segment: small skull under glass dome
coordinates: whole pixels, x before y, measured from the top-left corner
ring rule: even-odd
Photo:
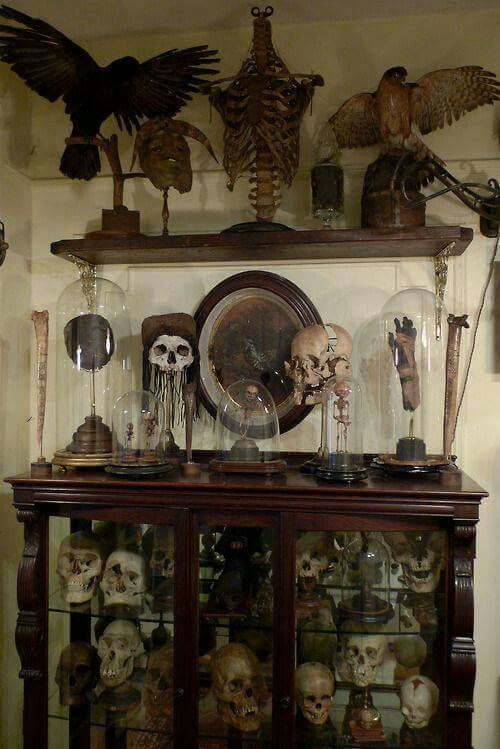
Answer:
[[[394,616],[394,609],[390,599],[390,584],[391,562],[389,551],[383,543],[369,533],[363,532],[349,532],[344,534],[344,539],[338,539],[342,547],[342,554],[341,559],[342,571],[341,600],[338,607],[339,615],[345,620],[350,620],[366,623],[387,622]]]
[[[347,374],[331,378],[324,389],[322,405],[323,409],[322,422],[322,445],[321,460],[316,470],[316,476],[322,480],[350,482],[367,479],[367,471],[364,464],[363,445],[362,395],[360,386],[356,380]]]
[[[225,473],[278,473],[286,470],[286,463],[280,457],[280,434],[278,417],[273,398],[265,386],[255,380],[241,379],[229,386],[220,401],[216,419],[216,458],[209,463],[212,470]]]
[[[137,476],[163,473],[174,468],[171,464],[166,462],[161,438],[163,429],[163,409],[158,399],[150,392],[139,390],[129,392],[119,397],[116,402],[113,411],[112,429],[113,445],[113,456],[110,465],[106,467],[107,472],[120,475]]]
[[[130,346],[131,330],[127,302],[123,290],[113,282],[85,272],[81,279],[72,283],[63,290],[57,303],[56,332],[57,347],[56,376],[57,399],[56,426],[58,450],[53,461],[57,465],[76,468],[103,467],[110,462],[112,451],[111,416],[113,405],[119,394],[128,391],[131,385]]]

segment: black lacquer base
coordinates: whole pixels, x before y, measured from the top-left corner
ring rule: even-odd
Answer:
[[[344,469],[334,469],[320,466],[316,469],[315,474],[318,479],[326,481],[350,483],[367,479],[368,473],[366,468],[362,467],[352,467]]]
[[[292,228],[277,222],[259,221],[250,221],[236,224],[222,231],[221,233],[237,233],[254,232],[277,231],[296,231]]]
[[[137,465],[132,466],[113,464],[106,466],[105,471],[113,475],[120,476],[124,476],[132,478],[137,477],[161,475],[176,468],[172,463],[163,463],[161,464],[154,464],[141,466]]]

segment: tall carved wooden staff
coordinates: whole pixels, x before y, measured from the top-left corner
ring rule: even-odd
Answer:
[[[197,381],[182,384],[182,389],[185,407],[185,420],[186,442],[186,462],[181,464],[181,470],[184,476],[196,476],[200,474],[201,470],[199,464],[193,462],[192,453],[192,442],[193,422],[196,409],[196,399]]]
[[[45,476],[50,475],[52,468],[52,464],[46,460],[43,454],[43,434],[45,417],[47,382],[48,339],[49,323],[49,314],[47,310],[42,311],[32,311],[31,318],[34,324],[37,347],[37,417],[36,440],[39,455],[36,462],[31,464],[31,473],[35,476]]]
[[[457,316],[450,314],[447,321],[449,326],[446,359],[445,405],[444,410],[443,439],[443,451],[445,458],[451,459],[451,450],[455,435],[457,418],[457,404],[458,382],[460,348],[462,332],[462,328],[470,328],[467,319],[468,315]]]

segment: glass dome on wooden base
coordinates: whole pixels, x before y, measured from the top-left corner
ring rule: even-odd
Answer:
[[[341,600],[338,606],[338,611],[342,619],[364,623],[387,622],[394,616],[394,610],[390,600],[390,555],[385,545],[376,538],[365,532],[345,533],[342,554],[342,581]]]
[[[82,278],[65,287],[58,301],[56,326],[57,346],[57,443],[66,446],[56,452],[53,461],[56,465],[75,468],[104,467],[109,463],[112,455],[111,416],[112,407],[118,394],[130,389],[131,373],[128,351],[131,333],[125,294],[120,287],[108,280],[84,273]]]
[[[437,316],[435,294],[425,289],[413,288],[398,293],[389,299],[382,309],[379,326],[380,381],[379,404],[380,424],[385,450],[375,461],[375,465],[382,466],[385,472],[398,475],[414,475],[432,473],[447,465],[443,452],[443,427],[445,372],[445,348],[441,331],[440,318],[446,320],[446,312],[443,308]]]
[[[165,461],[161,438],[163,427],[163,408],[159,401],[151,392],[143,391],[131,391],[118,398],[113,409],[112,434],[113,442],[113,454],[111,462],[106,468],[107,472],[117,475],[134,476],[156,475],[169,471],[174,467]]]
[[[216,425],[216,458],[209,463],[211,470],[224,473],[262,473],[267,474],[284,472],[287,464],[280,457],[280,436],[277,412],[273,399],[268,390],[259,382],[245,379],[237,381],[228,387],[219,404]]]
[[[359,384],[351,377],[346,375],[332,378],[328,383],[323,393],[322,412],[322,451],[319,464],[316,470],[316,476],[323,480],[349,482],[366,479],[367,471],[364,462],[362,442],[362,413],[361,390]]]

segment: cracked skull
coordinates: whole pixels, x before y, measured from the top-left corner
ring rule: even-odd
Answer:
[[[148,658],[146,675],[145,690],[145,702],[146,708],[150,713],[165,716],[171,716],[173,712],[173,651],[171,643],[168,643],[159,648],[152,650]]]
[[[153,365],[157,366],[161,372],[180,372],[193,364],[194,360],[194,354],[193,349],[188,340],[177,335],[160,335],[154,342],[149,351],[149,362]]]
[[[395,561],[401,564],[404,581],[410,590],[416,593],[431,593],[438,587],[443,560],[444,546],[444,535],[438,531],[427,532],[406,534],[402,532],[385,533],[384,537],[391,549],[392,555]]]
[[[131,621],[117,619],[109,624],[98,641],[98,655],[100,659],[100,679],[104,686],[110,688],[118,686],[123,683],[131,676],[134,666],[134,657],[141,643],[138,631]]]
[[[262,720],[260,702],[264,695],[264,682],[260,670],[259,662],[253,652],[243,644],[230,643],[217,650],[213,657],[212,670],[212,690],[218,706],[222,719],[227,725],[244,732],[254,731],[259,729]]]
[[[420,675],[416,675],[408,678],[402,683],[400,694],[402,708],[401,709],[406,723],[410,729],[417,730],[426,728],[433,715],[437,712],[439,700],[439,690],[436,684],[428,678]]]
[[[92,687],[99,668],[96,649],[88,643],[80,642],[71,642],[61,653],[55,679],[59,689],[61,705],[78,706],[86,704],[87,700],[87,693]]]
[[[118,550],[111,553],[106,562],[106,566],[100,586],[104,594],[104,606],[120,605],[138,608],[142,607],[145,588],[145,567],[143,557],[139,554],[124,550]]]
[[[62,596],[67,603],[82,603],[90,601],[97,587],[103,566],[103,555],[100,541],[95,535],[82,532],[76,532],[63,539],[59,547],[57,565],[57,573],[59,577]]]
[[[295,679],[296,699],[297,703],[305,719],[314,725],[322,725],[327,721],[331,704],[335,689],[335,683],[333,675],[329,668],[322,663],[314,662],[301,664],[297,669]]]
[[[359,687],[365,688],[375,681],[377,669],[383,662],[387,647],[387,639],[385,635],[368,635],[355,633],[343,636],[343,656],[346,667],[346,671],[355,685]]]
[[[326,571],[335,556],[335,551],[332,534],[325,532],[317,532],[311,531],[303,534],[297,541],[296,556],[296,573],[300,590],[305,592],[314,590],[319,582],[321,574]]]

